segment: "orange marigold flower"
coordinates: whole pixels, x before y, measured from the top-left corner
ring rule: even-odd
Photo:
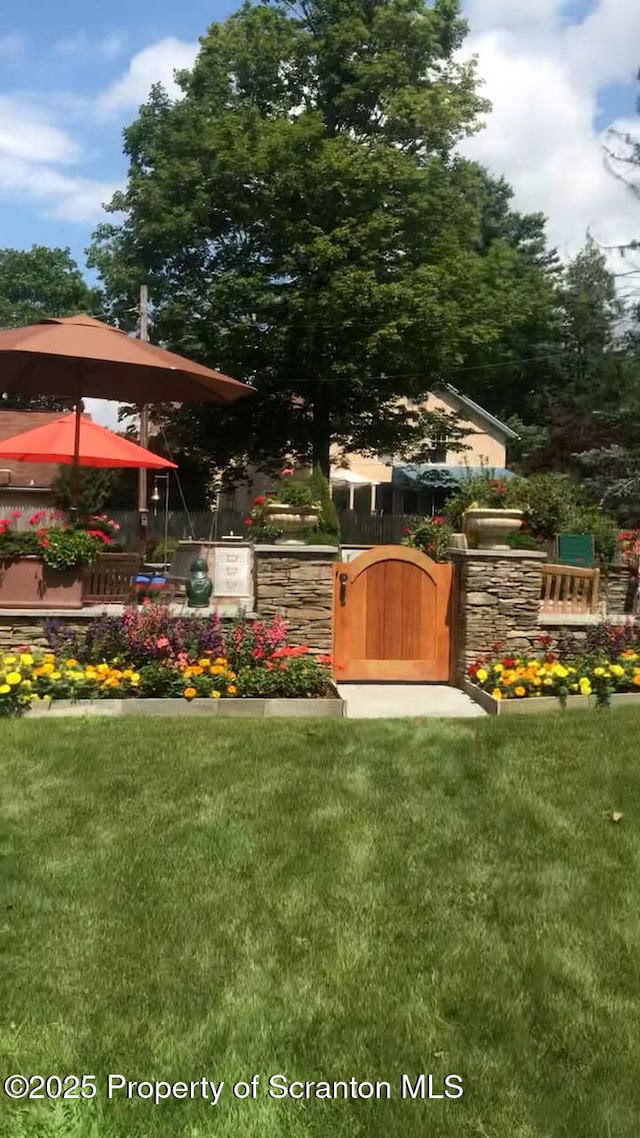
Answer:
[[[189,700],[193,699],[197,694],[196,688],[191,687],[187,687],[184,691],[184,697]]]

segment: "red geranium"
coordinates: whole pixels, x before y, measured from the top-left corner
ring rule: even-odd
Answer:
[[[265,504],[265,497],[261,496],[259,496],[254,499],[254,501],[253,505],[259,507],[264,506]]]

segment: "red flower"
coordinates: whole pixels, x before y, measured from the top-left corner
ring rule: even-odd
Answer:
[[[332,657],[329,655],[323,654],[325,655],[320,655],[316,657],[316,662],[321,665],[329,666],[332,662]]]
[[[441,516],[436,516],[432,518],[432,523],[436,525],[440,525],[444,524],[444,518]]]
[[[11,516],[16,519],[21,517],[23,512],[19,511],[12,511],[12,512]]]
[[[512,668],[516,666],[516,660],[512,657],[504,657],[501,662],[504,667],[508,668]]]
[[[39,545],[40,543],[41,548],[48,548],[50,544],[49,540],[48,539],[43,537],[40,542]]]
[[[281,472],[281,476],[289,476],[293,474],[293,470],[294,469],[286,467],[288,468],[284,468]]]
[[[256,506],[260,507],[265,505],[265,499],[263,496],[259,496],[254,499],[253,505]]]
[[[252,520],[250,517],[246,517],[244,522],[245,526],[249,526],[252,525]]]

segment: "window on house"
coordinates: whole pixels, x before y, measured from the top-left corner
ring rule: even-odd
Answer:
[[[436,439],[431,442],[427,455],[427,462],[432,463],[445,463],[447,460],[447,452],[446,443]]]

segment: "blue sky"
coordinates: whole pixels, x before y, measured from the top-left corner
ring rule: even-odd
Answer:
[[[213,20],[225,17],[237,4],[157,0],[152,7],[116,0],[104,7],[71,0],[64,6],[32,0],[24,5],[4,5],[0,19],[0,246],[29,247],[33,243],[69,245],[79,262],[101,215],[100,205],[126,177],[126,166],[121,147],[122,127],[133,118],[152,81],[170,82],[174,67],[187,65],[194,58],[198,38]],[[602,177],[599,132],[616,120],[633,123],[637,90],[634,75],[640,63],[640,2],[629,0],[465,0],[472,33],[469,46],[480,54],[480,69],[495,108],[485,131],[470,143],[470,152],[513,183],[520,206],[542,210],[549,216],[551,237],[562,247],[573,248],[590,227],[606,242],[622,240],[636,219],[640,233],[640,209],[625,198],[610,176]]]

